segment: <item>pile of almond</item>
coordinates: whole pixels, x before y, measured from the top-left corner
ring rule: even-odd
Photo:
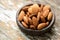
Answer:
[[[39,4],[41,5],[37,4],[31,4],[33,5],[28,5],[22,8],[18,17],[18,19],[22,24],[25,28],[37,30],[40,30],[48,26],[52,19],[53,15],[51,11],[51,9],[49,5],[45,5]]]

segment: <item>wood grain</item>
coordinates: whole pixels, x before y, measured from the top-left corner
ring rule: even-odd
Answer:
[[[59,19],[60,15],[60,0],[56,1],[58,0],[37,0],[39,1],[35,0],[19,0],[21,1],[17,0],[18,1],[14,0],[0,0],[0,40],[60,40],[60,17]],[[25,3],[23,2],[27,2],[25,1],[31,1],[37,3],[35,2],[40,2],[42,4],[48,4],[53,8],[51,9],[55,12],[53,12],[55,15],[55,23],[53,27],[50,32],[48,32],[44,34],[41,36],[32,36],[23,34],[20,30],[16,23],[16,13],[19,8]]]

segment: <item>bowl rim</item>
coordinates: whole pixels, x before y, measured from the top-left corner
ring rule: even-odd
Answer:
[[[43,31],[49,28],[49,27],[51,27],[53,24],[55,20],[55,15],[52,10],[51,10],[52,11],[53,16],[52,19],[49,25],[46,27],[40,30],[32,30],[32,29],[28,29],[24,27],[19,20],[19,22],[17,18],[18,18],[18,16],[22,8],[25,6],[30,5],[30,4],[35,4],[33,2],[32,3],[28,3],[23,5],[23,6],[21,6],[21,8],[19,8],[19,10],[17,11],[17,13],[16,13],[16,22],[18,22],[17,26],[19,23],[20,27],[22,27],[24,29],[29,31]],[[41,3],[37,3],[37,4],[41,4]],[[45,5],[44,3],[43,5]],[[51,9],[52,9],[52,8]]]

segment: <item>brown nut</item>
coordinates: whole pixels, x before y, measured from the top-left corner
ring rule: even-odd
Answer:
[[[24,22],[28,24],[28,17],[26,16],[25,15],[23,19],[24,21]]]
[[[38,12],[37,19],[39,22],[41,15],[41,14],[42,13]]]
[[[50,10],[50,5],[45,5],[43,9],[43,11],[48,10]]]
[[[30,7],[29,6],[28,11],[31,15],[33,13],[32,8],[33,7]]]
[[[32,14],[28,16],[31,17],[37,14]]]
[[[21,21],[22,21],[25,14],[25,12],[23,11],[21,11],[18,17],[18,20]]]
[[[38,4],[34,4],[29,6],[26,6],[22,8],[17,20],[18,19],[20,21],[22,22],[22,24],[25,28],[36,29],[40,30],[48,26],[49,25],[49,21],[52,19],[52,16],[53,16],[52,12],[50,12],[50,6],[49,5],[46,5],[46,6],[45,5],[38,5]],[[39,22],[41,22],[40,24]],[[32,18],[32,19],[31,18]],[[39,24],[38,23],[39,23]]]
[[[32,19],[30,18],[28,18],[30,24],[34,24],[32,22]]]
[[[37,28],[39,30],[40,30],[48,25],[46,23],[42,23],[38,25]]]
[[[39,7],[38,4],[34,4],[28,9],[28,13],[29,11],[32,15],[32,13],[37,13],[39,11]]]
[[[32,29],[35,29],[35,26],[34,25],[30,25],[31,30]]]
[[[34,13],[37,13],[39,10],[39,5],[38,4],[34,4],[32,7]]]
[[[44,17],[46,18],[48,15],[49,14],[49,10],[45,10],[43,14]]]
[[[42,11],[43,10],[43,6],[45,5],[41,5],[39,9],[39,11]]]
[[[41,16],[41,22],[45,23],[46,21],[44,17],[45,16]]]
[[[28,18],[30,14],[28,11],[27,14]]]
[[[52,12],[49,12],[47,19],[49,22],[51,20],[53,16]]]
[[[49,25],[49,22],[46,22],[46,25]]]
[[[38,22],[37,18],[36,17],[32,17],[32,21],[34,26],[37,26]]]
[[[22,10],[27,11],[28,11],[29,6],[25,6],[25,8],[24,6]]]
[[[40,6],[39,8],[39,12],[41,12],[42,11]]]
[[[24,22],[22,20],[22,25],[26,28],[28,28],[28,25]]]

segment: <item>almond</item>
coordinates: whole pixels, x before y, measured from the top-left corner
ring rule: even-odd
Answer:
[[[29,6],[28,11],[31,15],[33,13],[32,8],[33,7],[30,7]]]
[[[50,5],[45,5],[39,4],[41,5],[37,4],[31,4],[33,5],[28,5],[22,8],[18,17],[18,20],[22,22],[22,25],[26,28],[35,29],[33,30],[37,29],[40,30],[48,26],[50,22],[52,19],[53,15],[50,8]]]
[[[43,11],[48,10],[50,10],[50,5],[45,5],[43,9]]]
[[[23,19],[24,21],[24,22],[28,24],[28,17],[26,16],[25,15]]]
[[[44,17],[46,18],[48,15],[49,14],[49,10],[45,10],[43,14]]]
[[[51,20],[53,16],[52,12],[49,12],[47,19],[49,22]]]
[[[28,11],[29,6],[25,6],[25,8],[24,6],[22,10],[27,11]]]
[[[42,23],[38,25],[37,28],[39,30],[40,30],[48,25],[45,24],[47,23]]]
[[[28,12],[33,13],[37,13],[39,11],[39,7],[38,4],[35,4],[31,6],[28,10]]]
[[[41,16],[41,22],[45,23],[46,21],[44,17],[45,16]]]
[[[22,20],[22,25],[26,28],[28,28],[28,25],[24,22]]]
[[[35,29],[35,26],[34,25],[30,25],[31,30],[32,29]]]
[[[25,12],[23,11],[21,11],[18,17],[18,20],[21,21],[22,21],[25,14]]]
[[[41,14],[42,13],[38,12],[37,19],[39,22],[41,15]]]
[[[32,22],[32,19],[30,18],[28,18],[30,24],[34,24]]]
[[[37,13],[39,10],[39,5],[38,4],[34,4],[32,7],[34,13]]]
[[[34,26],[37,26],[38,22],[37,18],[36,17],[32,17],[32,21]]]
[[[28,11],[27,14],[28,18],[30,14]]]
[[[42,11],[40,6],[39,8],[39,12],[41,12]]]
[[[46,25],[49,25],[49,22],[46,22]]]
[[[37,14],[32,14],[28,16],[31,17]]]
[[[42,11],[44,6],[45,5],[41,5],[39,9],[39,11]]]

